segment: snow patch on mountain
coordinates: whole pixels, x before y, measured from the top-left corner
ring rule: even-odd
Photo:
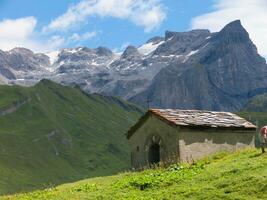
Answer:
[[[188,57],[189,57],[195,54],[200,50],[198,49],[199,50],[194,50],[190,52],[190,53],[185,56]]]
[[[147,43],[138,48],[138,52],[144,55],[148,55],[156,50],[158,46],[159,46],[165,42],[163,41],[160,42],[155,44],[154,42]]]
[[[97,63],[94,59],[91,64],[91,65],[95,66],[99,66],[101,64]]]
[[[8,82],[8,81],[5,77],[0,74],[0,85],[7,84]]]
[[[52,65],[58,60],[58,56],[60,52],[61,51],[54,51],[52,52],[46,53],[45,56],[46,54],[49,58],[51,66]]]
[[[199,49],[196,50],[194,50],[190,52],[186,55],[185,54],[185,59],[183,61],[184,64],[190,57],[200,51],[199,50]]]
[[[74,49],[67,49],[63,50],[65,51],[72,54],[76,53],[80,50],[78,49],[72,48]]]

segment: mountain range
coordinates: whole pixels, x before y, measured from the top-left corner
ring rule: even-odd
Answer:
[[[65,85],[76,85],[88,93],[97,93],[121,97],[144,107],[149,103],[150,107],[170,108],[238,111],[254,96],[267,92],[267,65],[265,59],[258,54],[256,47],[250,39],[248,33],[241,24],[239,20],[227,24],[220,32],[212,33],[208,30],[194,30],[186,32],[176,32],[166,31],[165,36],[152,38],[140,47],[128,46],[123,53],[114,53],[110,49],[103,47],[92,49],[85,47],[69,48],[54,52],[37,54],[27,49],[18,48],[8,51],[0,51],[0,84],[7,84],[32,85],[44,78],[49,79]]]

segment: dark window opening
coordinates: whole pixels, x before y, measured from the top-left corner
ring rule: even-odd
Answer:
[[[152,144],[149,148],[149,156],[148,154],[149,160],[149,164],[156,164],[160,162],[160,148],[159,144]]]
[[[137,153],[139,150],[139,146],[137,146],[136,149]]]

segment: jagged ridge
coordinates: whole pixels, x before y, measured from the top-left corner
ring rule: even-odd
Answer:
[[[165,37],[153,37],[140,47],[128,46],[123,53],[115,53],[104,47],[93,49],[82,47],[66,49],[48,54],[52,63],[49,62],[49,57],[43,54],[36,54],[26,49],[18,49],[7,52],[0,52],[0,83],[31,85],[43,78],[47,78],[66,85],[77,85],[87,92],[119,96],[132,101],[142,106],[146,106],[147,99],[151,100],[151,106],[155,107],[190,108],[237,111],[241,109],[250,98],[267,91],[266,86],[267,67],[265,59],[258,54],[256,46],[252,43],[247,32],[242,26],[241,21],[237,20],[227,25],[218,33],[211,33],[207,30],[195,30],[187,32],[178,32],[166,31]]]

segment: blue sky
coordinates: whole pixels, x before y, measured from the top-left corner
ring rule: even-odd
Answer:
[[[267,36],[267,28],[255,28],[255,21],[263,26],[267,27],[265,10],[267,9],[267,4],[266,0],[164,0],[37,0],[0,0],[0,49],[8,50],[16,46],[24,46],[35,51],[51,51],[66,47],[85,46],[91,47],[104,46],[117,51],[121,51],[126,45],[131,44],[137,46],[143,43],[153,36],[163,36],[166,30],[179,31],[186,31],[195,28],[207,28],[213,31],[218,31],[229,22],[236,19],[241,19],[243,24],[251,34],[254,42],[260,47],[260,51],[262,55],[267,55]]]

